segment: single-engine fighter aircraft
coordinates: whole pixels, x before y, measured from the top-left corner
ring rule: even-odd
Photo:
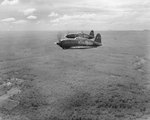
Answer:
[[[98,33],[95,38],[96,39],[90,39],[79,37],[74,38],[70,38],[60,39],[56,44],[60,46],[60,47],[64,49],[75,48],[91,48],[95,47],[102,46],[101,37],[102,36]]]
[[[91,39],[95,38],[94,37],[94,32],[95,31],[91,30],[90,34],[86,34],[82,32],[80,33],[70,33],[65,36],[67,38],[72,38],[81,37]]]

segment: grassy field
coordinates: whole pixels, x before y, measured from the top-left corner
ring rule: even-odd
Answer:
[[[150,111],[149,110],[150,95],[149,90],[150,86],[149,83],[149,62],[150,58],[149,53],[148,31],[101,31],[103,47],[101,47],[90,49],[73,49],[63,50],[54,44],[57,40],[57,32],[0,32],[0,75],[1,81],[13,78],[17,78],[25,81],[19,86],[22,92],[20,94],[14,95],[11,99],[19,101],[19,105],[11,110],[0,110],[2,115],[5,115],[13,120],[23,119],[26,120],[128,120],[141,118],[144,115],[148,115]]]

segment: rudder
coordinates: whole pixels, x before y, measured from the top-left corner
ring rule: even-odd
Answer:
[[[101,35],[98,33],[95,38],[95,42],[97,42],[101,43]]]

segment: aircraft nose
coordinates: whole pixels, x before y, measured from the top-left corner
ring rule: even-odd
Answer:
[[[59,42],[55,43],[59,46],[61,46],[61,42]]]
[[[60,43],[58,42],[55,44],[60,45]]]

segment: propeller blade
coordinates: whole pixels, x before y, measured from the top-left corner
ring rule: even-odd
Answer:
[[[57,35],[57,38],[60,43],[62,37],[62,33],[60,31]]]

